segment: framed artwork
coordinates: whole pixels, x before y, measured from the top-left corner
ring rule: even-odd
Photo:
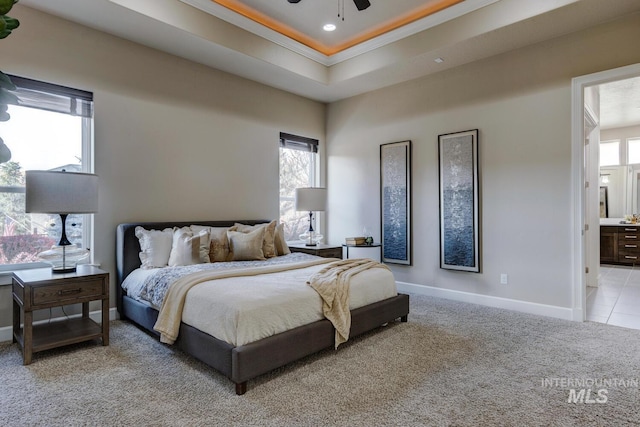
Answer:
[[[599,204],[600,218],[608,218],[608,187],[606,186],[600,186],[599,189]]]
[[[472,272],[480,272],[479,215],[478,160],[478,129],[461,132],[439,135],[438,140],[439,156],[440,230],[440,268],[458,270]]]
[[[381,210],[382,262],[411,265],[411,140],[380,145],[380,174]]]

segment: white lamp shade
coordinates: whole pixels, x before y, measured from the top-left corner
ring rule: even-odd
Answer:
[[[326,211],[327,192],[326,188],[297,188],[295,191],[295,207],[297,211]]]
[[[98,177],[94,174],[66,172],[62,171],[26,171],[26,213],[70,214],[91,213],[98,211]]]

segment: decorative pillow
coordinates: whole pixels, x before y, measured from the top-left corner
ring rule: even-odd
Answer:
[[[275,232],[277,221],[274,220],[269,223],[263,224],[249,225],[237,223],[229,229],[232,231],[237,231],[247,233],[255,230],[259,228],[265,228],[264,239],[262,249],[265,257],[269,258],[277,256],[277,254],[274,239],[275,241]]]
[[[242,232],[229,230],[227,233],[231,255],[231,259],[234,261],[259,260],[266,260],[262,249],[265,231],[265,227],[260,227],[253,231],[244,233]]]
[[[168,262],[168,266],[183,266],[209,262],[209,258],[208,245],[210,240],[208,230],[202,230],[198,233],[194,233],[189,227],[174,228],[172,248]]]
[[[291,252],[285,240],[284,235],[284,224],[280,224],[276,226],[274,241],[276,250],[278,256],[290,254]]]
[[[201,236],[200,242],[201,244],[199,249],[200,255],[201,263],[206,263],[213,262],[210,252],[211,244],[211,239],[212,227],[200,225],[191,225],[189,228],[195,236],[204,232],[207,237]],[[225,241],[226,239],[226,232],[225,234]]]
[[[172,247],[173,235],[173,228],[168,228],[161,230],[147,230],[140,226],[135,227],[135,234],[139,241],[141,249],[139,256],[142,264],[141,268],[146,269],[159,268],[167,266]]]
[[[209,262],[222,262],[231,261],[230,256],[229,243],[227,235],[228,227],[213,227],[198,225],[191,225],[191,230],[195,233],[199,232],[203,230],[207,230],[209,234],[209,244],[207,248],[209,256]]]

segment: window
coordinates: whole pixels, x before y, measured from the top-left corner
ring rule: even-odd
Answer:
[[[634,138],[628,140],[628,164],[640,164],[640,138]]]
[[[613,141],[604,141],[600,143],[600,166],[609,166],[620,165],[620,161],[619,140]]]
[[[0,135],[12,153],[10,161],[0,164],[0,269],[6,269],[17,264],[38,262],[37,254],[58,243],[61,232],[60,215],[25,214],[25,170],[66,170],[70,172],[91,172],[92,122],[92,93],[18,77],[11,76],[12,81],[18,88],[15,92],[19,99],[19,105],[10,105],[8,109],[11,119],[0,126]],[[71,242],[79,247],[90,247],[90,223],[87,215],[69,215],[67,222],[67,236]]]
[[[295,189],[303,187],[316,187],[318,170],[318,140],[289,134],[280,133],[280,167],[280,221],[284,226],[285,241],[299,240],[298,236],[308,229],[308,213],[295,211]],[[313,228],[319,231],[315,223]]]

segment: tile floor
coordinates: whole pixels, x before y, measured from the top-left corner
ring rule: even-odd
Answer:
[[[602,323],[635,329],[640,329],[640,266],[629,267],[625,266],[600,265],[599,288],[587,287],[587,320]]]

